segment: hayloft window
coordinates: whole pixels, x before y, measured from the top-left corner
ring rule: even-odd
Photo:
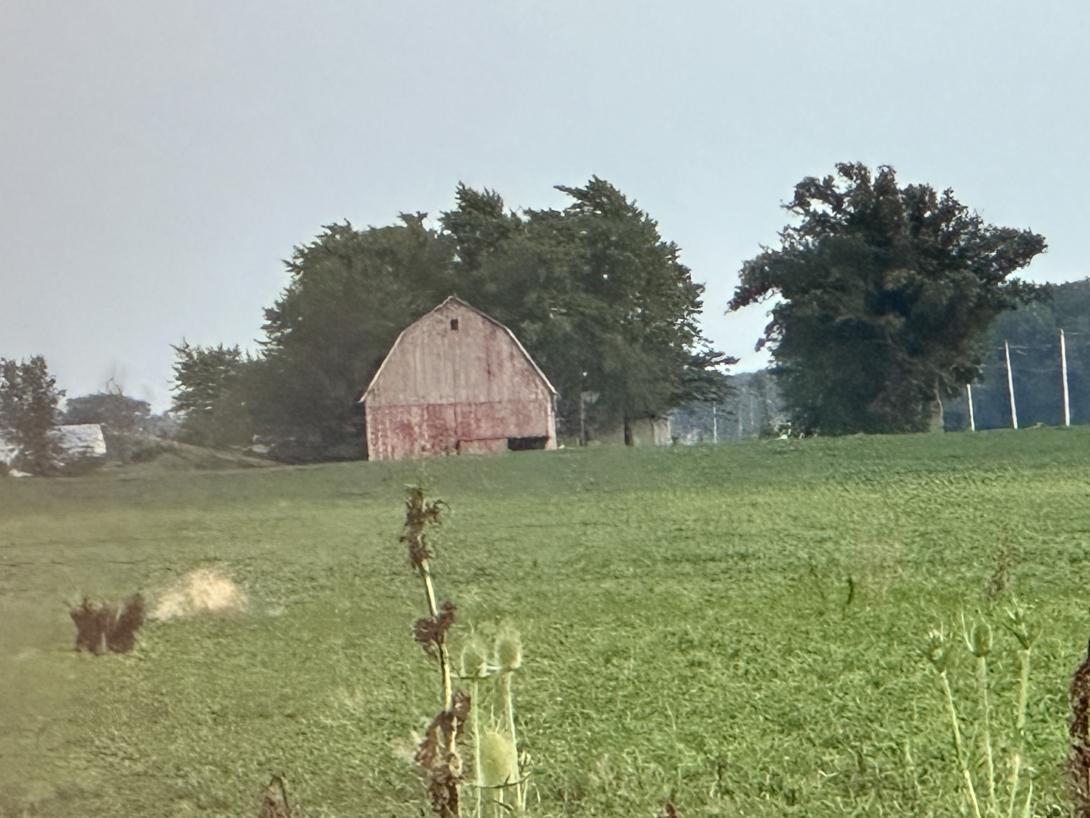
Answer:
[[[459,331],[459,318],[450,318],[450,329],[453,331]]]

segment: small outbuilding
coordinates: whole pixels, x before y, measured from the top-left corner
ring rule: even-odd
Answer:
[[[107,454],[107,445],[101,424],[71,424],[52,427],[49,433],[59,449],[60,465],[69,465],[78,461],[103,461]],[[4,430],[0,429],[0,464],[11,467],[18,458],[20,451],[11,438]]]
[[[364,410],[368,460],[395,460],[421,456],[556,448],[556,391],[509,328],[452,295],[401,332],[361,398]]]
[[[671,422],[669,415],[629,419],[627,437],[624,426],[618,426],[599,434],[595,434],[594,439],[601,442],[623,444],[639,447],[668,446],[673,443]]]
[[[77,459],[81,458],[100,459],[107,455],[107,445],[101,424],[88,423],[63,425],[56,427],[54,431],[58,442],[63,450],[67,459]]]

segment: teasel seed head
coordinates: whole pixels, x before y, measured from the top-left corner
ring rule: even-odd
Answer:
[[[500,670],[505,673],[516,670],[522,665],[522,647],[520,635],[514,629],[506,628],[497,635],[495,643],[495,655],[496,663]]]
[[[472,636],[463,647],[460,658],[461,662],[460,672],[464,678],[473,679],[485,679],[488,675],[488,657],[484,643],[476,636]]]
[[[970,650],[975,657],[979,658],[983,658],[989,655],[992,645],[992,631],[990,626],[984,622],[978,622],[973,625],[969,638],[969,644]]]
[[[942,630],[931,630],[928,635],[928,641],[924,653],[927,659],[940,674],[946,672],[947,664],[946,637]]]
[[[518,778],[518,765],[516,748],[509,734],[501,730],[491,728],[484,731],[480,740],[481,780],[485,787],[498,787],[516,782]]]

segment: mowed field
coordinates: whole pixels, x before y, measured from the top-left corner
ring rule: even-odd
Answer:
[[[930,628],[952,633],[951,675],[975,769],[982,765],[972,659],[960,642],[960,616],[995,625],[991,691],[997,763],[1003,769],[1012,732],[1018,644],[1001,626],[1015,597],[1027,606],[1034,634],[1026,745],[1037,815],[1066,815],[1067,686],[1090,637],[1090,429],[780,441],[657,450],[589,449],[407,463],[171,473],[147,467],[77,479],[0,481],[0,816],[257,816],[259,795],[272,773],[283,773],[298,816],[419,816],[426,802],[409,758],[413,738],[437,709],[436,672],[409,635],[423,598],[398,541],[406,484],[420,482],[451,505],[435,564],[439,593],[460,605],[453,640],[509,622],[521,630],[526,656],[516,687],[523,742],[533,761],[530,815],[655,816],[670,796],[683,816],[958,815],[965,806],[939,682],[922,654]],[[214,566],[238,582],[251,599],[244,613],[149,622],[134,654],[96,657],[75,653],[66,603],[84,593],[115,599],[141,589],[153,600],[187,571]]]

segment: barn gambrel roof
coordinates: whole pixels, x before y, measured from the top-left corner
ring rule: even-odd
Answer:
[[[510,328],[456,296],[451,295],[433,309],[416,319],[404,329],[399,334],[363,394],[357,403],[365,403],[370,393],[380,378],[387,363],[393,356],[403,338],[412,326],[432,314],[453,303],[458,305],[476,314],[502,330],[513,342],[518,350],[543,382],[553,396],[559,395],[557,391]]]

